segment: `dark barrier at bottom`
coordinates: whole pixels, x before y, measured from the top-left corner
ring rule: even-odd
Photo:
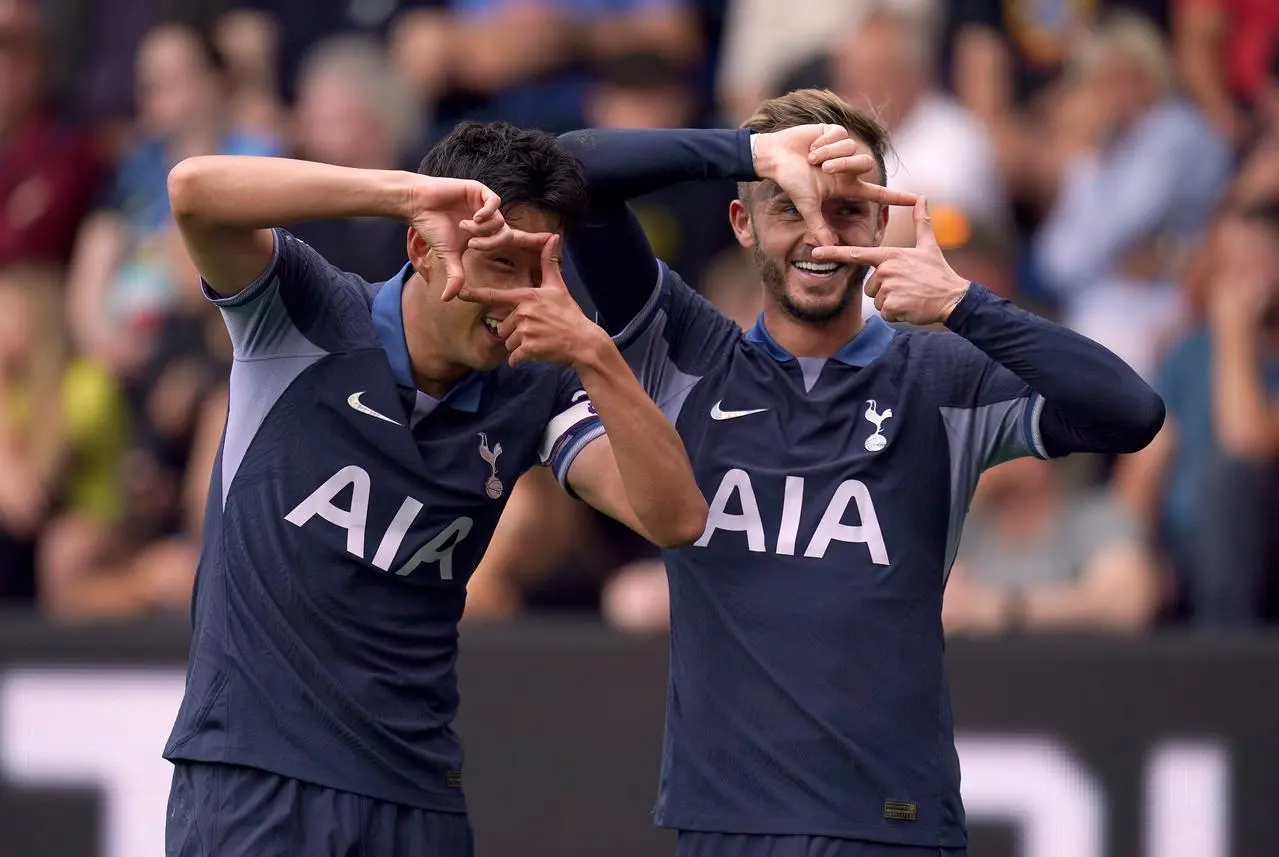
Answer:
[[[974,857],[1273,857],[1272,806],[1279,793],[1279,638],[1174,638],[1129,642],[1055,639],[955,644],[948,655]],[[461,732],[467,748],[465,781],[472,807],[479,857],[658,857],[673,854],[673,835],[651,827],[649,813],[656,785],[666,673],[665,641],[626,639],[591,626],[524,625],[501,629],[468,629],[463,633]],[[186,635],[174,627],[53,631],[33,623],[5,620],[0,632],[0,857],[135,857],[161,854],[168,765],[157,759],[181,692]]]

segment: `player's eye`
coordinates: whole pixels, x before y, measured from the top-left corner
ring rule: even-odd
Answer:
[[[494,257],[490,260],[494,265],[504,270],[514,270],[515,266],[513,261],[505,257]]]

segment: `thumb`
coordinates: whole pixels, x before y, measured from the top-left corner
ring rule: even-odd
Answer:
[[[441,297],[443,301],[448,301],[457,296],[462,289],[464,282],[464,272],[460,255],[452,250],[445,250],[441,254],[446,269],[446,282]]]
[[[913,208],[913,216],[916,232],[916,248],[936,247],[937,243],[932,224],[926,197],[921,195],[916,201]]]
[[[561,290],[567,290],[561,271],[561,250],[562,238],[556,234],[552,234],[544,243],[541,253],[542,288],[550,287]]]

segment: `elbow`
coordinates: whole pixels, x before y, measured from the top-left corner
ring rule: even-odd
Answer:
[[[1117,432],[1113,449],[1107,451],[1117,454],[1130,454],[1139,452],[1151,444],[1162,429],[1166,418],[1166,406],[1161,396],[1148,386],[1143,385],[1144,389],[1140,394],[1130,396],[1126,403],[1122,432]]]
[[[696,498],[672,508],[662,515],[663,520],[647,528],[651,542],[664,549],[672,549],[687,546],[699,539],[705,530],[708,513],[708,506],[701,494],[697,493]]]
[[[167,190],[171,211],[175,219],[179,221],[190,219],[198,214],[201,199],[204,194],[203,187],[206,183],[206,159],[202,157],[190,157],[181,161],[170,170],[167,179]]]
[[[1149,446],[1162,429],[1166,418],[1166,406],[1161,396],[1148,386],[1144,394],[1135,405],[1133,422],[1134,428],[1133,435],[1136,442],[1133,449],[1125,451],[1136,452]]]

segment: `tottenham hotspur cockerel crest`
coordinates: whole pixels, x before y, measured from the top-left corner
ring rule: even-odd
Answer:
[[[865,449],[871,452],[877,452],[883,450],[887,443],[887,440],[883,433],[883,424],[894,416],[891,408],[879,413],[876,399],[867,400],[867,408],[864,417],[875,426],[875,431],[865,441]]]
[[[491,473],[485,484],[485,490],[488,497],[492,499],[497,499],[501,497],[504,489],[502,483],[497,475],[497,460],[503,451],[500,442],[490,449],[486,434],[482,432],[478,436],[480,440],[478,451],[481,459],[489,465]]]

